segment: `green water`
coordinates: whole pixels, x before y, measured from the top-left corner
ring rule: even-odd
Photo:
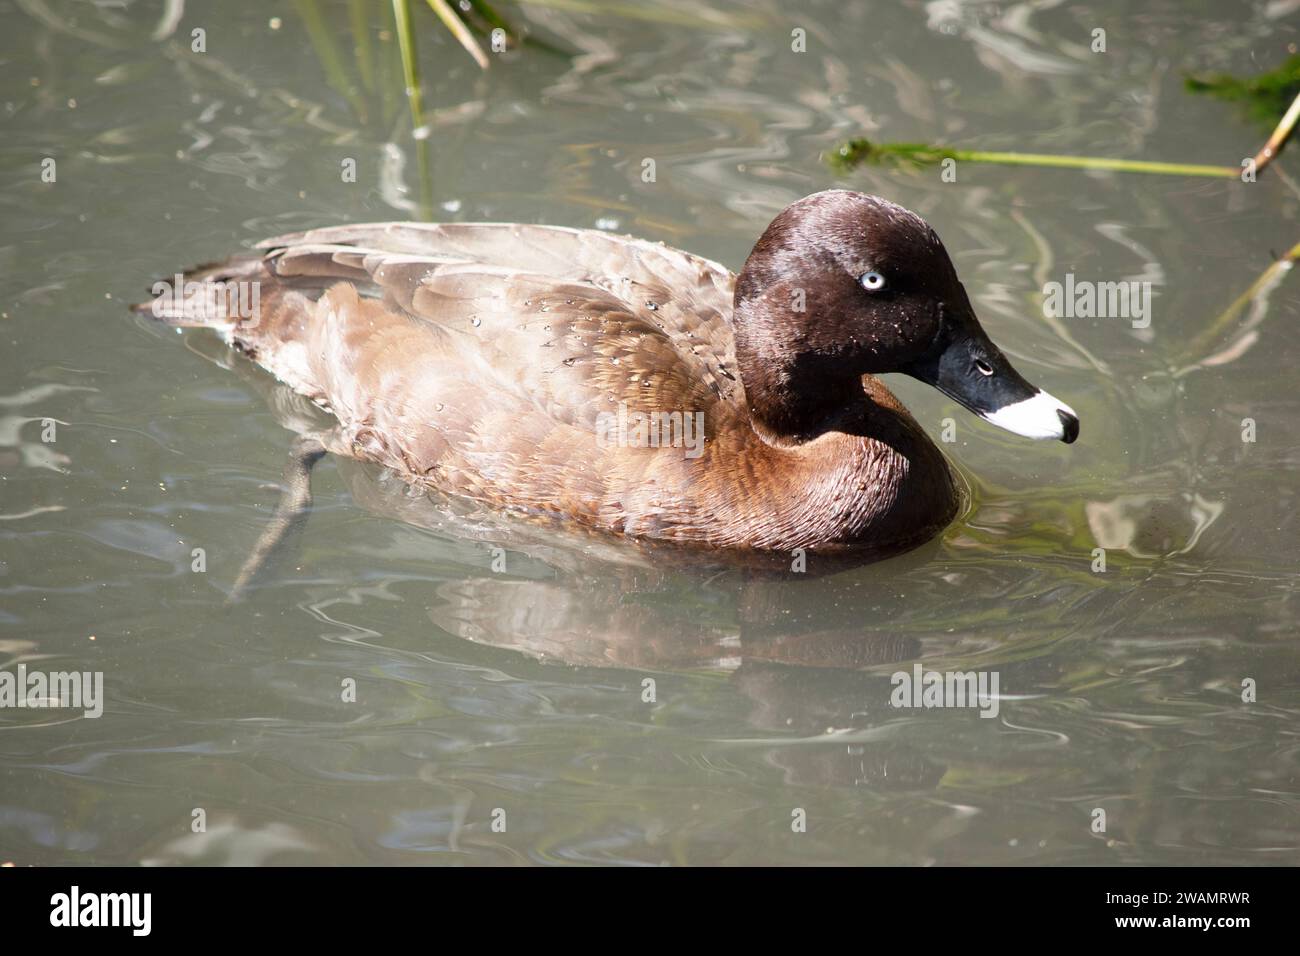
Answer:
[[[416,11],[428,139],[412,139],[387,4],[361,5],[371,73],[348,97],[332,88],[302,16],[313,4],[191,2],[169,36],[158,4],[0,0],[0,666],[103,672],[104,716],[63,709],[0,709],[0,863],[856,863],[1295,864],[1298,851],[1297,481],[1300,417],[1296,380],[1300,279],[1291,277],[1221,329],[1215,318],[1300,236],[1296,151],[1253,183],[964,165],[950,183],[937,170],[833,173],[820,158],[848,137],[1236,165],[1266,136],[1234,107],[1184,92],[1185,70],[1253,73],[1280,63],[1300,37],[1294,5],[1229,3],[646,5],[653,19],[504,2],[501,9],[562,49],[507,54],[482,73],[421,4]],[[890,376],[890,383],[936,439],[951,417],[956,440],[942,446],[972,484],[972,510],[926,548],[886,563],[786,581],[640,564],[624,548],[455,523],[370,468],[328,459],[315,470],[316,508],[294,553],[245,604],[223,608],[225,594],[274,505],[294,403],[205,334],[164,331],[125,312],[157,277],[291,229],[359,220],[432,218],[544,222],[636,233],[738,266],[769,219],[792,199],[835,184],[882,194],[925,215],[945,239],[986,328],[1028,378],[1073,405],[1083,421],[1078,444],[1033,443],[991,428],[924,385]],[[998,674],[999,713],[891,708],[891,674],[915,665]],[[1152,282],[1150,327],[1121,318],[1044,320],[1042,287],[1066,277]],[[358,77],[347,3],[318,6],[344,72]],[[505,572],[493,571],[492,541],[504,545]],[[1093,29],[1106,29],[1107,52],[1090,51]]]

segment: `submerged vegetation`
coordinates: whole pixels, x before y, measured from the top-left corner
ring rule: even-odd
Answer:
[[[1227,74],[1217,74],[1205,76],[1186,76],[1185,87],[1189,92],[1208,95],[1226,101],[1240,103],[1248,118],[1266,128],[1275,122],[1277,118],[1300,93],[1300,53],[1288,58],[1281,66],[1252,78],[1243,79]]]

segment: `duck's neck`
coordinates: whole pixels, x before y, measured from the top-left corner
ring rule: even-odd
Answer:
[[[840,430],[847,419],[860,417],[866,410],[861,375],[833,376],[824,371],[800,367],[795,363],[780,365],[760,358],[747,362],[738,355],[738,361],[749,407],[751,422],[756,432],[771,445],[786,446],[802,444],[832,430]]]
[[[862,384],[862,372],[843,369],[782,346],[783,331],[778,318],[768,313],[769,295],[736,302],[733,324],[736,346],[736,356],[754,429],[768,443],[781,446],[803,444],[830,430],[840,430],[847,417],[856,418],[869,411]]]

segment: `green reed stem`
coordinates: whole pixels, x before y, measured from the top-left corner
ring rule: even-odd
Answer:
[[[1256,174],[1266,168],[1281,151],[1289,138],[1296,124],[1300,119],[1300,94],[1296,95],[1290,106],[1266,143],[1255,156]]]
[[[431,218],[433,185],[427,140],[422,129],[425,125],[423,113],[415,34],[408,0],[393,0],[393,8],[407,98],[410,110],[415,137],[415,151],[420,183],[420,200],[419,207],[421,218],[427,221]]]
[[[392,0],[406,92],[414,129],[418,129],[424,125],[415,33],[410,13],[409,0]]]
[[[843,144],[829,159],[830,164],[844,171],[864,164],[880,164],[888,162],[918,166],[935,165],[946,159],[961,161],[1006,165],[1117,171],[1134,173],[1232,178],[1239,177],[1241,169],[1233,167],[1061,155],[955,149],[927,144],[911,143],[874,144],[864,139],[856,139]]]

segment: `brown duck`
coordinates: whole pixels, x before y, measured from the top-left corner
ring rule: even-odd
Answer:
[[[961,499],[944,455],[875,374],[899,371],[929,383],[992,423],[1029,437],[1074,441],[1079,423],[1072,409],[1026,382],[984,333],[938,235],[920,217],[885,199],[836,189],[803,198],[775,217],[736,276],[719,264],[658,244],[596,231],[536,225],[392,223],[336,226],[260,242],[266,253],[192,271],[179,291],[156,285],[154,301],[140,307],[172,325],[207,325],[282,381],[331,412],[338,426],[317,437],[323,450],[380,463],[422,488],[474,500],[496,510],[557,519],[614,534],[720,548],[771,550],[860,548],[893,553],[926,541],[955,517]]]

